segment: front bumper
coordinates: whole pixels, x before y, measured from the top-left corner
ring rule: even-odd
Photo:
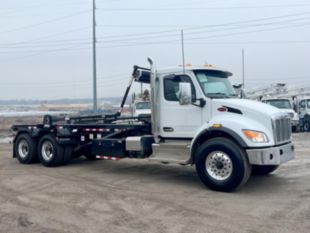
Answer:
[[[274,147],[258,149],[250,149],[246,150],[250,164],[255,165],[279,165],[284,163],[294,158],[294,147],[292,143],[290,143],[283,145]]]

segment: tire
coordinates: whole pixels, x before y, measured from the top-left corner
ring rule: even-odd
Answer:
[[[65,147],[58,144],[54,136],[50,134],[46,135],[45,135],[40,139],[38,147],[38,153],[40,162],[45,166],[49,167],[53,167],[61,165],[64,163],[64,157]]]
[[[251,173],[251,166],[248,161],[247,157],[243,149],[239,147],[236,143],[226,138],[215,138],[207,141],[198,148],[195,158],[196,171],[200,179],[205,185],[211,189],[219,191],[230,192],[245,184],[249,178]]]
[[[303,125],[303,129],[305,133],[306,132],[310,131],[310,125],[309,121],[304,121]]]
[[[38,157],[37,156],[37,150],[36,152],[37,145],[36,141],[32,138],[31,138],[29,134],[25,133],[21,133],[23,134],[18,135],[14,144],[14,153],[20,163],[25,164],[30,164],[36,162]]]
[[[275,165],[266,165],[262,166],[252,165],[252,175],[267,175],[276,170],[279,166]]]

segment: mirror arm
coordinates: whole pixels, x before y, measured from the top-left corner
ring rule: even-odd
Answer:
[[[201,98],[197,99],[194,99],[194,102],[193,100],[192,105],[196,106],[201,108],[205,106],[206,102],[205,99]],[[199,104],[194,104],[196,103],[193,103],[197,101],[199,101]]]

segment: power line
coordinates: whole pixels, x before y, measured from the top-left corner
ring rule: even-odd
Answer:
[[[149,11],[167,11],[171,12],[172,11],[186,11],[193,10],[197,11],[212,10],[228,10],[232,9],[236,10],[247,9],[256,9],[277,8],[284,8],[301,7],[305,7],[310,6],[310,4],[280,4],[278,5],[266,5],[246,6],[241,6],[221,7],[197,7],[179,8],[175,7],[171,8],[153,8],[155,7],[147,8],[99,8],[99,10],[110,11],[124,11],[128,12],[133,11],[144,11],[142,12]]]
[[[190,28],[185,28],[187,32],[188,31],[190,30],[207,29],[217,27],[224,27],[236,25],[239,25],[247,23],[257,22],[261,22],[274,19],[290,18],[292,17],[304,15],[309,15],[310,13],[310,12],[300,12],[302,13],[291,14],[278,16],[261,18],[242,21],[228,22],[230,23],[214,24],[206,25],[198,27]],[[179,32],[179,30],[167,30],[163,31],[159,31],[155,32],[145,33],[138,34],[138,36],[145,35],[157,34],[161,34],[174,33]],[[113,38],[118,37],[124,38],[133,37],[137,37],[137,36],[136,32],[135,34],[123,34],[115,36],[107,36],[103,38]],[[298,18],[296,19],[291,19],[294,20],[298,20]]]
[[[35,48],[53,47],[57,46],[74,45],[84,45],[89,44],[90,39],[70,39],[72,40],[67,40],[49,41],[49,43],[40,42],[20,43],[12,43],[12,45],[6,44],[0,44],[0,49],[10,50],[11,49],[28,48],[32,48],[35,44]],[[247,27],[257,27],[276,24],[287,22],[287,20],[285,21],[260,24],[243,25],[236,27],[216,30],[212,30],[204,29],[205,31],[201,31],[202,29],[199,31],[187,33],[189,35],[197,34],[214,32],[226,30],[232,30]],[[144,33],[146,34],[138,34],[141,35],[150,35],[148,36],[132,38],[131,38],[124,40],[124,39],[108,41],[99,41],[99,43],[107,43],[111,42],[113,43],[117,42],[132,41],[136,41],[142,39],[149,39],[158,38],[158,37],[162,38],[164,36],[153,33],[149,33],[151,34]],[[176,32],[172,31],[169,31],[165,32],[157,32],[160,33],[170,33],[165,37],[170,36],[177,36],[177,30]],[[299,20],[301,19],[293,19],[288,21],[294,21]],[[301,24],[293,24],[295,25],[290,25],[293,26],[298,26]],[[195,30],[199,30],[197,29],[192,29]],[[24,52],[28,52],[26,51],[21,51]],[[300,25],[304,25],[304,22],[303,24]],[[155,36],[150,36],[153,35]],[[122,38],[124,37],[123,35]],[[226,43],[228,42],[223,42]]]
[[[32,5],[28,5],[20,6],[20,5],[16,7],[16,6],[12,8],[4,8],[0,9],[0,12],[10,11],[23,10],[27,9],[42,8],[48,7],[48,9],[49,11],[51,7],[55,7],[72,6],[79,5],[90,4],[87,2],[78,2],[74,1],[76,2],[66,3],[61,3],[53,2],[53,4],[46,4]]]
[[[197,27],[187,28],[186,31],[196,31],[200,29],[203,30],[208,30],[209,33],[212,28],[221,27],[226,27],[235,25],[241,27],[258,26],[262,26],[287,22],[290,22],[300,20],[309,19],[308,17],[304,18],[295,18],[282,21],[278,22],[274,22],[261,24],[246,24],[248,23],[261,22],[273,19],[277,19],[288,18],[296,16],[306,15],[310,14],[310,12],[301,12],[303,13],[285,15],[273,17],[262,18],[242,21],[237,21],[228,23],[218,24],[212,24],[204,25]],[[46,36],[22,42],[6,43],[0,45],[6,46],[26,43],[28,44],[47,43],[61,43],[66,41],[71,42],[71,41],[86,40],[91,40],[89,39],[80,39],[60,40],[56,40],[38,41],[41,39],[53,37],[62,35],[77,31],[85,30],[86,29],[91,29],[87,27],[80,28],[65,32],[53,34]],[[178,35],[180,30],[166,30],[164,31],[158,31],[145,33],[125,34],[110,36],[100,37],[104,39],[111,38],[128,38],[133,37],[135,38],[143,36],[148,36],[155,35],[155,37],[163,37],[158,34],[171,34],[171,36]],[[227,28],[222,29],[227,31]]]
[[[186,41],[190,41],[202,39],[215,38],[219,37],[236,35],[245,34],[256,32],[275,30],[286,28],[290,28],[288,27],[279,27],[277,28],[271,28],[259,30],[251,31],[246,31],[234,33],[226,34],[211,35],[211,36],[194,38],[189,37]],[[145,43],[140,42],[137,46],[137,44],[130,44],[128,43],[120,45],[112,46],[108,46],[98,47],[101,48],[113,48],[120,47],[141,46],[145,45],[162,44],[167,44],[176,42],[178,40],[160,40],[162,41],[150,42],[143,42]],[[69,47],[65,48],[57,49],[45,51],[38,53],[32,54],[14,59],[22,59],[39,55],[44,54],[61,51],[70,51],[85,50],[89,50],[89,47],[83,47],[85,48],[77,47]],[[279,18],[279,17],[283,18],[285,16],[279,16],[275,17],[270,17],[267,19],[274,18]],[[310,14],[307,12],[305,13],[300,13],[300,15],[306,14]],[[286,17],[290,17],[294,15],[290,14],[292,15],[286,15]],[[309,24],[302,24],[298,26],[302,26],[307,25]],[[9,59],[5,59],[5,62],[10,61]],[[262,19],[258,19],[261,20],[265,20],[268,18],[264,18]],[[25,52],[35,52],[33,51],[22,51]],[[307,43],[307,41],[303,41],[303,43]],[[247,22],[250,21],[254,21],[252,20],[248,20]],[[244,22],[246,21],[242,21],[240,22]],[[159,36],[155,36],[155,38],[157,37]],[[126,43],[128,40],[127,38]],[[189,35],[191,35],[190,32]],[[167,32],[166,30],[165,33]],[[294,42],[289,42],[292,43]]]
[[[1,33],[8,33],[23,30],[35,27],[42,25],[51,23],[64,20],[70,18],[90,12],[90,10],[85,10],[87,11],[81,11],[74,14],[69,15],[62,17],[49,20],[38,23],[25,26],[13,29],[0,32]]]

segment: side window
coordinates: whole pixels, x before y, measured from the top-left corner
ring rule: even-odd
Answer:
[[[304,100],[300,102],[300,108],[303,108],[304,110],[305,106],[305,101]]]
[[[196,97],[195,89],[190,78],[188,76],[184,75],[180,75],[176,76],[170,77],[169,76],[164,78],[164,96],[166,100],[171,101],[178,101],[179,99],[179,83],[182,82],[186,82],[191,84],[192,94],[192,98],[193,100],[197,98]]]

